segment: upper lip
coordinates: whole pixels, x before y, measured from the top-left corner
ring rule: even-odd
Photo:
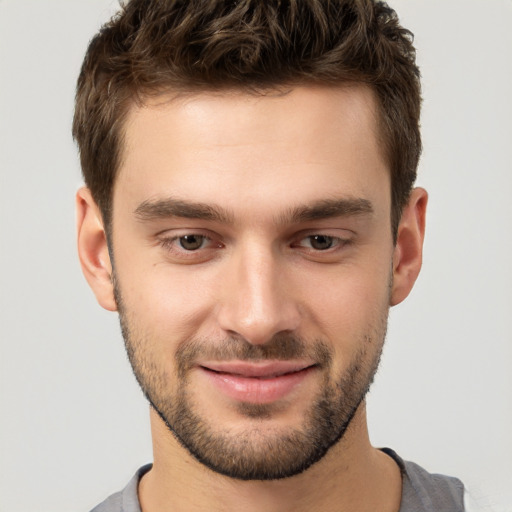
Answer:
[[[314,366],[314,363],[305,361],[273,361],[255,362],[233,361],[223,362],[213,361],[209,362],[201,363],[200,366],[208,370],[223,373],[245,377],[253,377],[266,378],[277,377],[286,374],[297,372],[305,369]]]

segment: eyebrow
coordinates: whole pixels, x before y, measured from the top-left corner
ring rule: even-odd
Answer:
[[[234,224],[234,215],[218,205],[213,206],[205,203],[191,202],[169,197],[167,198],[143,201],[134,211],[135,216],[141,221],[151,221],[175,217],[213,221],[228,224]],[[277,217],[276,222],[283,225],[337,217],[362,215],[373,213],[372,203],[368,199],[358,198],[342,198],[340,199],[328,199],[316,201],[310,204],[298,206],[287,211]]]
[[[141,203],[134,211],[136,217],[142,221],[150,221],[174,217],[178,217],[192,219],[198,219],[221,222],[222,223],[233,223],[233,216],[221,207],[213,206],[203,203],[192,202],[171,198],[163,198],[165,199],[147,200]]]
[[[279,222],[285,224],[290,223],[297,223],[323,219],[348,216],[368,215],[374,212],[372,204],[369,200],[362,198],[342,198],[340,199],[328,199],[316,201],[311,204],[293,208],[279,217]]]

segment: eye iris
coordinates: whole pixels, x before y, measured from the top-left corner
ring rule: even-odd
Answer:
[[[200,235],[185,235],[179,239],[180,244],[184,249],[189,250],[195,250],[200,248],[204,240],[204,236]]]
[[[311,236],[310,239],[311,247],[317,250],[326,250],[332,247],[333,245],[333,238],[328,236],[322,235],[314,235],[316,236]]]

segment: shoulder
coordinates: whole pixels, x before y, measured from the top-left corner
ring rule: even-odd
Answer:
[[[105,500],[90,511],[91,512],[141,512],[140,505],[138,498],[138,484],[143,475],[151,469],[152,464],[147,464],[139,469],[128,483],[124,489],[111,495]]]
[[[90,512],[123,512],[122,501],[122,490],[110,496],[91,510]]]
[[[412,500],[418,501],[423,506],[425,510],[454,512],[464,510],[464,485],[459,479],[449,476],[430,473],[418,465],[412,462],[404,461],[405,471],[403,489],[403,501]]]
[[[393,458],[401,468],[403,485],[402,492],[402,500],[400,512],[464,512],[464,484],[457,478],[440,474],[430,473],[418,465],[412,462],[402,460],[396,453],[388,449],[382,450]]]

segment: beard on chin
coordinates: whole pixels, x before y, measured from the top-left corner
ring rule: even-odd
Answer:
[[[302,423],[285,430],[266,426],[264,420],[270,420],[279,410],[280,404],[237,403],[236,410],[242,417],[254,419],[254,425],[241,432],[215,428],[196,411],[193,400],[188,394],[186,386],[181,386],[174,398],[155,403],[155,397],[145,391],[150,403],[180,443],[200,462],[214,471],[233,478],[244,480],[272,480],[290,477],[302,472],[321,459],[334,444],[342,438],[359,406],[365,397],[373,377],[363,382],[354,380],[356,371],[352,371],[337,382],[330,383],[326,374],[316,400],[308,407]]]
[[[122,331],[129,360],[136,378],[146,398],[173,435],[188,452],[201,463],[216,472],[239,480],[274,480],[293,476],[302,472],[318,461],[342,438],[369,389],[377,369],[386,332],[387,314],[382,316],[376,324],[360,337],[358,351],[342,375],[332,375],[333,354],[329,345],[322,340],[310,341],[285,333],[277,335],[264,345],[254,345],[239,337],[231,337],[221,341],[195,339],[183,341],[177,349],[174,360],[177,384],[171,387],[164,365],[152,351],[149,337],[133,325],[132,317],[124,307],[118,290],[116,296]],[[193,389],[189,377],[198,360],[220,360],[259,361],[275,360],[306,359],[314,361],[323,378],[315,398],[307,407],[300,423],[288,428],[273,426],[271,420],[285,405],[279,402],[267,404],[239,403],[234,407],[240,416],[253,421],[243,430],[216,426],[203,416],[193,396]]]

